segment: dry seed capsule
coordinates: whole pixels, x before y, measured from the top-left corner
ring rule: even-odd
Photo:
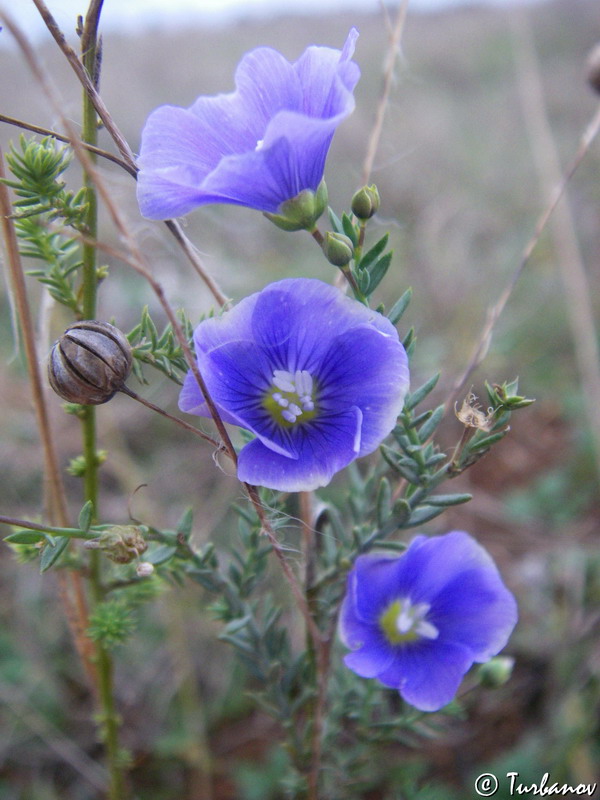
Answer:
[[[132,364],[131,346],[123,333],[109,323],[89,320],[72,324],[53,345],[48,364],[49,381],[55,392],[67,401],[87,405],[97,405],[107,402],[122,387],[130,372]]]

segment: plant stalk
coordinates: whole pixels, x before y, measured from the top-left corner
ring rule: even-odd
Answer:
[[[112,656],[102,644],[98,643],[96,649],[96,660],[98,673],[101,732],[104,744],[109,776],[108,800],[123,800],[125,795],[124,782],[119,743],[119,720],[115,706]],[[85,406],[82,421],[83,453],[85,461],[84,491],[85,501],[91,501],[95,518],[98,514],[98,468],[96,426],[96,409],[92,406]],[[91,0],[87,13],[81,37],[83,67],[95,88],[99,80],[100,47],[98,39],[98,26],[103,0]],[[84,319],[96,319],[98,281],[97,276],[97,250],[89,241],[82,244],[82,306]],[[88,93],[84,89],[82,109],[82,141],[88,145],[96,147],[98,142],[98,128],[97,113]],[[88,172],[84,172],[84,182],[88,206],[85,221],[88,235],[92,239],[97,239],[98,227],[98,203],[95,185]],[[98,605],[104,598],[101,574],[101,554],[93,550],[90,555],[90,585],[93,604]],[[92,164],[96,161],[96,153],[89,153]]]

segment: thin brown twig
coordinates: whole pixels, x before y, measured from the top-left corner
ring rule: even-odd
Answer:
[[[563,195],[567,186],[600,130],[600,105],[581,137],[577,151],[560,181],[554,190],[546,208],[542,212],[536,224],[534,232],[523,250],[521,260],[497,302],[487,310],[485,323],[466,368],[455,382],[445,405],[446,412],[452,407],[475,371],[485,358],[490,346],[494,329],[526,266],[553,212]]]
[[[70,138],[53,130],[26,122],[0,113],[0,121],[13,126],[41,135],[50,137],[68,144],[72,144]],[[123,159],[101,148],[82,142],[82,146],[88,151],[97,155],[118,165],[135,178],[137,174],[137,168],[133,167]]]
[[[89,97],[104,126],[111,136],[124,160],[135,168],[135,157],[127,142],[115,124],[103,100],[97,91],[92,79],[88,74],[75,51],[68,43],[56,21],[43,0],[33,0],[34,3],[48,30],[67,59]],[[9,25],[6,12],[1,12],[14,36],[15,27],[13,22]],[[63,119],[64,125],[64,115],[60,114]]]
[[[153,276],[112,199],[111,195],[80,142],[72,125],[63,112],[63,105],[56,89],[44,72],[33,49],[20,29],[6,12],[0,10],[0,16],[18,44],[32,72],[42,87],[71,140],[76,156],[84,169],[94,183],[120,236],[125,243],[131,255],[127,263],[149,283],[171,324],[189,367],[198,385],[222,440],[223,446],[233,461],[237,465],[237,454],[216,407],[210,395],[177,317],[166,298],[162,286]],[[259,518],[263,532],[269,540],[299,608],[317,647],[321,647],[321,635],[311,615],[302,590],[286,558],[258,495],[257,488],[249,484],[242,484]],[[44,4],[39,0],[34,0],[36,6]],[[96,91],[89,83],[91,92]]]
[[[550,228],[555,247],[577,367],[581,383],[583,404],[590,430],[598,477],[600,475],[600,403],[600,354],[592,304],[592,295],[576,232],[576,226],[566,192],[564,201],[557,206]],[[548,195],[561,177],[560,161],[549,121],[532,31],[527,14],[523,12],[509,15],[517,45],[515,51],[518,70],[518,85],[523,113],[530,140],[532,153],[537,172],[542,199]]]
[[[163,416],[189,432],[210,443],[218,450],[222,450],[222,444],[212,437],[190,424],[170,414],[163,409],[137,394],[126,386],[123,386],[119,391],[157,413]]]
[[[130,265],[147,280],[156,295],[172,325],[175,334],[181,346],[189,366],[195,377],[225,446],[235,463],[237,456],[218,412],[210,396],[177,318],[166,298],[159,282],[153,277],[127,227],[112,199],[111,195],[83,146],[72,124],[63,111],[63,104],[53,83],[49,80],[41,66],[34,51],[20,29],[6,12],[0,10],[0,16],[20,47],[29,66],[38,81],[43,88],[54,110],[59,116],[70,139],[76,155],[83,168],[93,182],[107,209],[116,228],[131,254]],[[45,6],[40,0],[33,0],[38,5]],[[95,91],[92,85],[87,81],[91,91]]]
[[[121,154],[123,160],[129,167],[128,172],[137,174],[137,167],[134,154],[112,117],[98,91],[74,50],[70,47],[50,11],[42,0],[33,0],[46,26],[65,56],[90,99],[108,133],[112,138]],[[198,255],[197,251],[181,229],[179,223],[174,220],[167,220],[166,225],[180,246],[197,273],[212,293],[218,303],[223,307],[229,300],[220,289],[214,279],[205,269]]]
[[[374,123],[369,136],[366,152],[361,174],[361,184],[366,185],[369,181],[382,134],[385,115],[393,82],[393,74],[408,9],[409,0],[403,0],[399,6],[395,23],[390,34],[390,40],[384,68],[382,89],[376,110]]]
[[[172,219],[165,221],[165,225],[174,237],[187,257],[192,266],[203,281],[221,307],[225,306],[229,303],[229,299],[222,291],[212,276],[206,270],[201,262],[196,248],[183,231],[178,221]]]

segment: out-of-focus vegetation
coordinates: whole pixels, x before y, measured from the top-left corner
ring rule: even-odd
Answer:
[[[427,527],[431,532],[460,528],[471,531],[491,550],[519,601],[522,619],[509,649],[517,661],[511,683],[467,706],[467,718],[453,721],[424,749],[382,754],[382,775],[391,763],[417,783],[432,781],[427,797],[443,800],[471,795],[474,775],[518,771],[524,783],[539,781],[546,770],[558,782],[594,782],[600,761],[600,613],[600,558],[597,481],[554,241],[545,233],[501,317],[489,355],[473,378],[475,392],[483,393],[483,378],[500,382],[519,374],[521,392],[538,400],[494,453],[460,480],[459,490],[475,494],[472,503],[452,510]],[[569,161],[599,100],[585,83],[585,58],[600,35],[597,0],[558,0],[520,9],[467,7],[433,14],[409,13],[383,135],[372,178],[381,190],[381,231],[391,227],[396,257],[386,291],[393,297],[411,284],[415,295],[407,316],[420,337],[413,367],[415,382],[441,368],[437,400],[443,400],[467,362],[483,325],[486,308],[497,299],[517,265],[543,205],[526,118],[531,109],[523,98],[522,40],[511,20],[525,15],[533,38],[549,121],[563,165]],[[243,689],[247,678],[216,636],[200,587],[166,588],[136,621],[142,632],[119,652],[116,693],[125,720],[123,742],[134,753],[134,774],[141,796],[157,800],[203,800],[198,778],[207,748],[213,761],[215,800],[275,798],[283,763],[275,748],[280,732],[248,704]],[[92,702],[57,601],[60,586],[54,575],[40,577],[34,566],[20,566],[7,546],[0,551],[0,796],[8,800],[79,800],[100,796],[101,775],[90,717]],[[146,114],[161,103],[188,105],[199,95],[232,90],[232,73],[242,53],[258,45],[272,45],[294,59],[310,42],[340,46],[352,24],[361,32],[356,58],[362,69],[355,114],[337,131],[326,173],[332,207],[341,212],[357,185],[378,99],[388,35],[383,15],[287,17],[208,30],[110,32],[105,38],[101,92],[110,111],[135,150]],[[194,506],[197,542],[221,538],[228,529],[238,484],[215,468],[208,449],[122,396],[99,410],[101,445],[111,454],[103,469],[104,515],[125,522],[130,515],[155,526],[174,526],[186,505]],[[250,210],[213,206],[186,218],[186,233],[201,248],[206,266],[234,299],[285,275],[324,275],[322,259],[308,236],[284,234]],[[1,453],[0,510],[27,519],[40,512],[42,480],[38,438],[28,404],[28,384],[13,334],[10,301],[3,288],[0,300],[0,423]],[[132,178],[115,167],[103,165],[114,194],[172,301],[184,305],[193,322],[211,306],[210,298],[161,225],[139,219]],[[596,142],[569,187],[569,198],[594,303],[599,296],[600,145]],[[55,127],[48,104],[16,51],[1,50],[0,112],[36,124]],[[128,331],[145,301],[160,315],[145,285],[124,266],[108,259],[112,286],[102,295],[100,316]],[[39,52],[64,97],[69,116],[78,119],[79,89],[55,47],[43,44]],[[79,452],[75,422],[51,399],[64,464]],[[43,299],[38,312],[41,352],[61,329],[61,317]],[[153,402],[176,409],[175,386],[156,376],[143,391]],[[444,434],[449,445],[460,435],[460,425],[449,417]],[[74,510],[80,500],[78,479],[67,478]],[[1,125],[2,149],[19,130]],[[114,234],[105,222],[100,237],[110,243]],[[42,297],[32,279],[31,300]]]

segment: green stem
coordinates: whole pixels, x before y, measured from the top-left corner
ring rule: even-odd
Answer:
[[[99,642],[96,648],[100,710],[100,722],[110,780],[107,800],[123,800],[125,793],[119,743],[119,720],[116,709],[114,696],[112,656]],[[97,300],[97,255],[95,246],[91,242],[97,239],[98,221],[97,194],[92,180],[87,173],[84,180],[88,205],[86,220],[87,235],[91,241],[84,242],[82,250],[82,310],[85,319],[95,319]],[[95,515],[98,516],[98,465],[96,441],[96,415],[94,406],[86,406],[82,419],[83,452],[86,465],[84,484],[85,501],[92,501]],[[93,84],[97,88],[99,77],[99,45],[97,35],[102,0],[91,0],[82,33],[82,57],[83,65]],[[85,144],[96,147],[98,140],[98,127],[96,110],[88,93],[83,90],[82,139]],[[93,551],[90,556],[90,586],[94,606],[103,601],[104,593],[101,576],[100,552]],[[90,160],[95,163],[96,155],[90,152]]]

